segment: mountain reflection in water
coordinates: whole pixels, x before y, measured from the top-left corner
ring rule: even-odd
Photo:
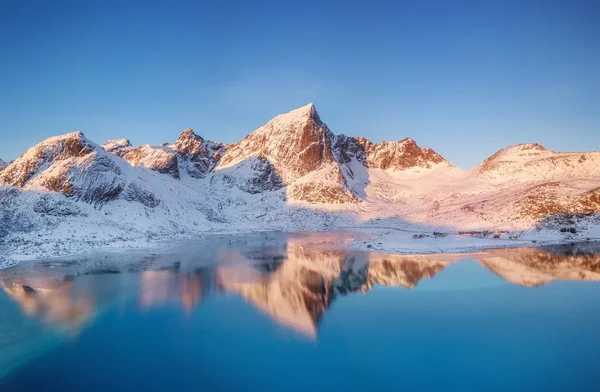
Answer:
[[[261,241],[225,241],[206,243],[192,250],[166,255],[153,255],[125,261],[108,258],[61,262],[51,261],[35,264],[25,264],[1,272],[0,284],[5,293],[19,304],[23,314],[70,334],[76,334],[103,307],[120,299],[135,297],[140,309],[149,309],[167,304],[177,304],[187,313],[192,312],[207,296],[229,294],[238,295],[279,324],[308,337],[315,338],[321,321],[333,302],[346,295],[367,292],[377,285],[415,289],[423,279],[433,279],[447,267],[468,260],[475,261],[505,280],[518,285],[536,287],[555,280],[579,280],[600,281],[600,258],[596,244],[585,244],[537,248],[499,249],[468,254],[430,255],[401,255],[318,248],[304,238],[291,236]]]

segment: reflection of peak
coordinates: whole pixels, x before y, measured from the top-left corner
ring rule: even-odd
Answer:
[[[4,291],[14,300],[19,303],[24,313],[29,316],[39,318],[49,324],[57,326],[63,331],[76,334],[92,316],[95,309],[91,298],[85,296],[81,297],[72,292],[71,282],[67,281],[62,282],[52,281],[33,281],[19,279],[15,280],[5,279],[0,284]]]
[[[475,260],[506,280],[519,285],[538,286],[554,280],[585,280],[600,281],[600,259],[598,246],[593,244],[553,247],[490,250],[468,255],[398,255],[315,248],[315,241],[322,243],[323,237],[331,234],[319,234],[318,239],[307,236],[289,237],[282,246],[251,246],[243,240],[238,245],[244,248],[229,247],[214,258],[216,263],[208,266],[202,262],[173,263],[173,259],[142,258],[133,264],[120,264],[118,268],[110,262],[91,261],[88,265],[68,262],[58,268],[24,269],[17,267],[7,271],[0,279],[0,286],[12,299],[20,304],[24,314],[68,331],[78,331],[92,315],[109,301],[124,297],[122,290],[134,290],[138,295],[138,306],[147,309],[174,305],[191,313],[213,290],[236,294],[267,315],[275,322],[309,337],[316,337],[320,323],[333,302],[342,296],[357,292],[367,292],[377,285],[416,288],[423,279],[433,278],[448,265],[463,259]],[[135,271],[140,273],[114,274],[106,276],[106,272]]]
[[[316,337],[319,322],[335,298],[337,293],[346,294],[353,292],[366,292],[376,285],[415,287],[422,278],[431,278],[446,266],[447,262],[412,259],[406,256],[360,253],[326,250],[290,245],[288,249],[287,258],[278,269],[260,281],[231,281],[220,273],[220,285],[227,291],[239,294],[259,309],[268,314],[276,321],[308,336]]]
[[[400,286],[408,288],[414,288],[422,279],[431,278],[445,268],[448,262],[432,260],[424,260],[412,259],[411,256],[391,255],[375,253],[369,255],[369,259],[368,263],[358,267],[345,268],[335,282],[335,287],[340,293],[345,294],[356,291],[363,292],[369,291],[373,286],[382,285],[387,287],[396,286]]]
[[[332,293],[324,283],[318,279],[312,279],[308,276],[301,277],[297,280],[286,280],[279,276],[275,276],[265,282],[257,282],[245,283],[220,281],[221,285],[226,291],[238,294],[264,312],[268,314],[277,322],[291,328],[308,336],[316,337],[317,329],[320,320],[330,304],[332,297]],[[285,266],[275,273],[281,273]]]
[[[218,272],[219,284],[225,291],[238,294],[279,323],[295,330],[307,336],[316,337],[318,324],[329,306],[333,298],[333,291],[331,285],[333,277],[340,273],[344,258],[344,252],[316,250],[299,246],[288,246],[287,258],[280,262],[279,268],[273,268],[273,261],[267,262],[268,268],[253,269],[253,271],[269,271],[253,279],[247,275],[242,280],[239,274],[232,275],[230,271],[225,270]]]
[[[500,249],[484,251],[478,259],[483,265],[506,280],[524,286],[539,286],[555,280],[579,280],[600,281],[600,255],[589,253],[568,252],[566,247],[544,249],[536,248]]]

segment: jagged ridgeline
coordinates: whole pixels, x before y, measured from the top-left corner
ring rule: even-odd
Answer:
[[[0,160],[0,208],[5,236],[9,231],[27,230],[61,223],[55,217],[84,216],[89,221],[122,231],[164,234],[202,229],[214,224],[230,223],[256,225],[261,227],[314,228],[341,226],[357,219],[392,219],[457,227],[529,228],[555,224],[557,219],[571,221],[600,212],[600,153],[561,153],[550,151],[537,144],[522,144],[501,150],[473,169],[465,171],[454,167],[432,149],[419,147],[410,137],[394,142],[374,143],[365,138],[334,134],[321,119],[314,105],[310,104],[285,114],[278,115],[237,143],[229,144],[206,140],[189,129],[184,130],[175,142],[158,145],[132,146],[128,139],[110,140],[101,146],[89,140],[79,131],[47,139],[28,150],[9,165]]]

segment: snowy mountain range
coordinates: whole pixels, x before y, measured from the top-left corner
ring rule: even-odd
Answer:
[[[397,227],[426,227],[448,232],[464,230],[517,230],[552,229],[562,225],[577,226],[579,233],[596,228],[600,209],[600,152],[564,153],[550,151],[538,144],[522,144],[502,149],[471,170],[462,170],[453,166],[432,149],[421,148],[410,137],[394,142],[374,143],[364,138],[334,134],[321,119],[314,105],[310,105],[279,115],[234,145],[208,141],[187,128],[173,144],[134,146],[126,139],[110,140],[99,146],[78,131],[50,138],[29,149],[7,166],[0,160],[0,245],[27,254],[57,254],[71,250],[76,242],[81,247],[127,240],[243,230],[296,229],[319,230],[380,224]]]

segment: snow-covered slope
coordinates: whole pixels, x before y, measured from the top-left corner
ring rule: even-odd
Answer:
[[[553,230],[576,225],[578,236],[592,236],[598,227],[600,207],[600,153],[562,153],[550,151],[537,144],[523,144],[502,149],[473,169],[466,171],[454,167],[432,149],[421,148],[410,138],[376,144],[362,137],[335,135],[321,119],[314,105],[310,104],[285,114],[278,115],[237,143],[229,145],[204,139],[187,128],[174,143],[133,147],[127,138],[108,141],[100,147],[77,132],[50,138],[31,148],[0,172],[0,244],[22,250],[27,245],[30,253],[68,251],[75,238],[82,245],[145,237],[194,234],[202,232],[259,229],[302,229],[319,230],[353,226],[387,226],[412,230],[436,230],[448,233],[470,230]],[[40,246],[36,248],[34,238],[40,238]]]
[[[146,188],[144,182],[131,166],[107,152],[89,140],[79,131],[47,139],[28,150],[0,173],[0,184],[12,186],[25,191],[51,191],[65,196],[71,200],[97,205],[101,205],[117,199],[141,203],[149,207],[155,207],[159,201]]]
[[[567,179],[575,177],[597,176],[599,172],[600,152],[584,153],[559,153],[551,151],[538,144],[521,144],[502,149],[474,169],[478,176],[490,180],[495,183],[514,181],[530,182],[535,180],[548,181],[559,179]]]

